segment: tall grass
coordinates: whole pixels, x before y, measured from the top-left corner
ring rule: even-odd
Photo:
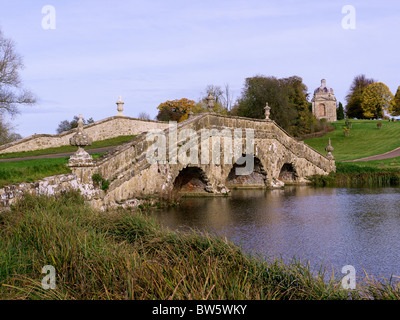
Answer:
[[[187,233],[174,232],[162,229],[150,216],[141,212],[121,210],[109,212],[98,212],[88,207],[78,193],[71,192],[54,197],[37,197],[27,196],[12,208],[11,213],[1,213],[0,218],[0,299],[314,299],[357,299],[361,297],[358,290],[350,292],[342,289],[339,280],[333,277],[327,281],[323,270],[312,271],[308,265],[295,260],[285,265],[280,259],[267,262],[245,254],[242,250],[225,239],[218,238],[206,233],[191,232]],[[55,290],[44,290],[41,286],[41,268],[45,265],[53,265],[57,273]],[[393,289],[395,296],[398,289]]]
[[[319,175],[309,178],[315,186],[347,187],[381,187],[400,186],[400,171],[396,168],[384,167],[386,168],[370,165],[361,165],[357,163],[344,163],[338,162],[336,165],[336,172],[332,172],[327,176]]]

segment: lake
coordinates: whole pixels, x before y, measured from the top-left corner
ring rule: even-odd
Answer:
[[[341,275],[341,268],[347,264],[355,267],[357,277],[364,277],[364,271],[377,278],[381,277],[400,276],[400,188],[316,188],[309,186],[287,186],[283,189],[275,190],[248,189],[232,190],[230,197],[192,197],[182,198],[179,206],[162,210],[154,213],[155,217],[162,225],[174,229],[183,230],[194,228],[222,236],[241,246],[247,252],[258,255],[266,259],[281,258],[287,262],[294,256],[301,261],[310,263],[311,267],[323,265],[330,272],[334,269],[336,274]]]

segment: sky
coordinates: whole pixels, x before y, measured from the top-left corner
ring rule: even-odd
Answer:
[[[142,111],[154,118],[157,114],[157,105],[168,100],[186,98],[198,101],[209,84],[223,87],[228,83],[235,98],[240,96],[246,78],[258,75],[282,77],[299,76],[307,86],[311,100],[314,89],[320,86],[321,79],[325,78],[329,87],[333,88],[336,98],[345,105],[345,97],[355,76],[362,74],[386,84],[394,95],[400,83],[400,44],[398,40],[400,28],[400,1],[326,1],[212,0],[193,1],[153,0],[140,1],[116,0],[77,1],[73,0],[0,0],[0,28],[5,36],[15,41],[17,52],[23,57],[25,68],[20,72],[25,86],[39,98],[36,106],[20,107],[20,113],[10,120],[18,133],[25,137],[37,133],[55,134],[59,123],[81,113],[86,120],[91,117],[96,121],[118,114],[116,102],[120,95],[124,103],[124,115],[136,118]],[[350,4],[351,11],[343,9]],[[49,12],[48,5],[55,9]]]

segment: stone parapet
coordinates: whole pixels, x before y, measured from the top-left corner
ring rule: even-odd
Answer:
[[[184,171],[198,174],[204,184],[205,193],[216,194],[224,194],[229,192],[227,181],[234,181],[229,178],[236,163],[209,163],[185,164],[178,161],[174,163],[169,161],[150,163],[147,157],[147,152],[155,141],[148,141],[147,132],[142,132],[134,139],[105,154],[96,160],[88,162],[78,158],[76,162],[72,161],[70,165],[73,174],[50,177],[31,184],[21,184],[0,189],[0,206],[10,205],[23,192],[38,194],[53,194],[68,188],[80,189],[88,200],[96,207],[102,207],[113,206],[146,195],[156,195],[168,194],[175,191],[177,178]],[[257,168],[253,170],[254,175],[248,177],[247,186],[254,184],[264,187],[279,188],[283,186],[285,181],[301,183],[306,182],[307,177],[314,175],[325,175],[336,169],[333,157],[323,155],[310,147],[303,142],[297,141],[270,119],[254,119],[225,116],[212,113],[204,113],[197,115],[193,115],[187,120],[177,124],[177,132],[187,129],[191,129],[197,134],[199,151],[203,147],[202,142],[213,137],[208,135],[202,137],[201,133],[203,129],[229,130],[242,129],[242,148],[247,144],[246,129],[254,129],[254,164],[257,160]],[[98,174],[103,179],[108,181],[107,190],[102,190],[92,184],[93,174]],[[163,123],[160,133],[168,137],[172,132],[167,123]],[[84,132],[90,135],[87,125]],[[209,142],[205,148],[213,148]],[[225,155],[221,149],[221,160]],[[169,149],[168,138],[166,148]],[[334,149],[330,146],[327,151]],[[241,154],[246,152],[242,149]]]
[[[91,137],[93,141],[98,141],[113,138],[120,136],[132,135],[136,135],[152,129],[163,129],[168,127],[168,123],[159,121],[137,119],[124,116],[113,116],[85,126],[85,132]],[[73,129],[62,133],[53,135],[49,134],[37,134],[0,146],[0,154],[16,152],[29,151],[64,146],[69,144],[69,140],[77,131],[77,129]]]

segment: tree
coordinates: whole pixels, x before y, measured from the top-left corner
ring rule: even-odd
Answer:
[[[0,31],[0,113],[8,113],[12,115],[18,113],[18,106],[23,105],[33,105],[37,100],[31,92],[23,87],[23,84],[19,73],[24,67],[22,58],[15,50],[15,44],[11,39],[5,38],[1,30]]]
[[[206,101],[203,99],[195,104],[191,110],[193,113],[194,114],[198,114],[206,112],[209,112],[208,106]],[[213,111],[218,114],[228,115],[228,110],[219,103],[215,102],[214,104]]]
[[[236,105],[231,110],[231,114],[245,117],[265,119],[264,108],[267,102],[271,109],[270,117],[279,125],[289,133],[295,136],[299,136],[319,130],[320,124],[313,115],[311,111],[311,105],[308,99],[307,87],[303,82],[301,77],[295,76],[279,79],[275,77],[255,76],[250,78],[246,78],[244,87],[241,96],[238,100]]]
[[[298,136],[311,133],[319,129],[320,123],[317,122],[317,120],[312,113],[312,106],[308,99],[308,88],[303,82],[302,78],[297,76],[292,76],[287,78],[279,79],[280,85],[290,104],[292,108],[296,110],[297,116],[294,122],[294,126],[289,130],[293,135]]]
[[[238,105],[237,112],[238,116],[261,119],[265,118],[265,112],[264,108],[267,102],[271,108],[270,118],[276,121],[283,128],[288,131],[294,123],[297,113],[295,109],[291,107],[288,100],[283,91],[277,78],[273,77],[257,76],[245,78],[245,82],[241,97],[238,100]]]
[[[367,86],[375,82],[375,80],[367,78],[364,74],[362,74],[355,77],[350,87],[349,92],[346,97],[346,114],[347,118],[356,118],[361,119],[365,118],[361,105],[362,101],[362,96],[363,92]]]
[[[233,102],[233,95],[231,90],[229,84],[225,83],[224,88],[220,88],[222,87],[211,84],[207,85],[205,89],[201,94],[200,102],[202,102],[206,103],[206,99],[210,91],[213,96],[214,96],[215,100],[215,105],[219,105],[218,106],[214,111],[218,113],[220,113],[227,114],[230,110],[232,108]],[[205,112],[209,109],[205,108]]]
[[[395,116],[399,116],[400,114],[400,85],[397,89],[396,93],[394,97],[394,109],[392,115]]]
[[[68,131],[70,130],[78,127],[78,123],[79,117],[75,115],[71,121],[65,120],[64,120],[60,122],[56,131],[59,134],[63,132]],[[93,118],[88,118],[90,119],[86,120],[83,118],[82,118],[84,126],[85,125],[89,124],[94,123],[94,122]]]
[[[343,120],[344,118],[344,110],[343,106],[341,102],[340,101],[337,109],[337,120]]]
[[[224,87],[223,100],[223,104],[225,108],[229,111],[230,111],[233,105],[233,94],[230,88],[229,84],[225,84]]]
[[[231,90],[229,84],[224,84],[223,90],[220,86],[210,85],[206,87],[201,99],[199,100],[204,101],[205,101],[205,99],[208,95],[210,90],[215,99],[215,103],[221,105],[223,109],[227,109],[225,110],[229,112],[232,107],[233,103],[233,95]]]
[[[150,115],[149,114],[145,112],[141,112],[140,114],[139,112],[138,119],[144,120],[148,120],[150,119]]]
[[[3,116],[0,115],[0,145],[3,145],[20,139],[23,137],[19,134],[14,132],[14,129],[10,123],[5,120]]]
[[[209,111],[208,107],[208,103],[207,99],[211,91],[211,93],[215,100],[213,110],[216,113],[226,115],[228,114],[228,106],[231,102],[231,95],[229,89],[229,85],[225,85],[225,90],[223,91],[220,86],[211,85],[207,85],[204,92],[203,91],[202,96],[192,109],[193,113],[197,114]]]
[[[195,104],[195,100],[190,100],[186,98],[181,98],[183,99],[167,100],[166,102],[162,103],[157,107],[159,111],[156,117],[157,120],[162,121],[175,121],[180,122],[186,120],[188,117],[188,112],[192,110]]]
[[[394,97],[390,90],[384,83],[380,82],[376,82],[371,84],[367,86],[362,95],[362,101],[361,105],[363,112],[364,118],[383,118],[385,112],[391,115],[394,111],[394,103],[395,105]]]
[[[199,100],[204,101],[206,101],[205,100],[209,94],[210,90],[212,94],[214,97],[216,105],[217,104],[223,105],[225,101],[224,95],[224,91],[222,90],[220,86],[216,86],[216,85],[211,84],[206,86],[205,90],[202,94],[202,98]]]

